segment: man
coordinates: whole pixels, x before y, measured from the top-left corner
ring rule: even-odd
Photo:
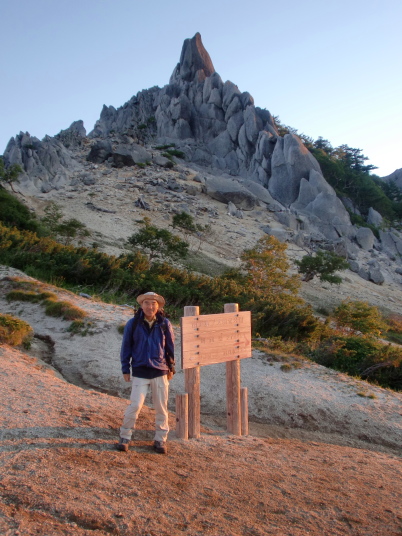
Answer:
[[[151,386],[155,416],[155,427],[154,448],[157,453],[167,454],[166,440],[169,431],[167,406],[169,381],[175,372],[174,365],[174,336],[171,324],[164,316],[163,309],[165,302],[163,297],[153,292],[148,292],[138,296],[137,300],[141,307],[132,319],[127,322],[124,331],[121,352],[121,360],[123,377],[126,382],[130,382],[130,368],[131,366],[132,383],[131,402],[125,412],[122,426],[120,430],[120,440],[116,446],[118,450],[128,451],[128,449],[137,418],[140,412],[149,388]]]

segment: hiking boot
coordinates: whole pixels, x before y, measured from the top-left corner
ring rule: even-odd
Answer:
[[[167,454],[167,449],[166,442],[160,441],[154,441],[154,446],[153,444],[154,449],[157,453],[166,454]]]
[[[130,441],[129,439],[124,438],[120,438],[118,443],[116,445],[117,450],[127,452],[129,447]]]

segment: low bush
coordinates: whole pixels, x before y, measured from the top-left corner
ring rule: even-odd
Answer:
[[[338,324],[360,332],[368,336],[380,336],[388,330],[388,326],[379,310],[375,306],[371,306],[366,302],[345,300],[334,311],[334,317]]]
[[[318,346],[308,354],[310,358],[322,365],[348,374],[352,376],[356,376],[376,384],[396,390],[402,390],[402,349],[390,345],[386,345],[372,338],[368,338],[361,336],[336,336],[327,338]]]
[[[65,320],[74,320],[81,319],[87,316],[86,312],[78,307],[77,307],[66,301],[56,301],[52,299],[48,299],[44,301],[46,315],[56,317],[61,317]]]
[[[28,208],[13,195],[0,186],[0,222],[9,227],[16,227],[22,230],[27,230],[35,232],[39,234],[43,234],[43,230],[40,223],[36,219],[35,215],[30,212]]]
[[[14,346],[24,344],[28,344],[33,335],[33,329],[28,323],[9,314],[0,314],[0,344],[6,344]]]

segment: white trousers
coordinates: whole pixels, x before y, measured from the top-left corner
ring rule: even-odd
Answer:
[[[120,429],[120,437],[130,440],[135,427],[136,421],[144,403],[150,385],[152,392],[152,399],[155,411],[155,435],[154,440],[159,441],[166,441],[169,430],[168,421],[168,411],[167,407],[168,399],[169,382],[166,374],[153,379],[136,378],[132,377],[132,389],[130,398],[131,402],[125,411],[122,427]]]

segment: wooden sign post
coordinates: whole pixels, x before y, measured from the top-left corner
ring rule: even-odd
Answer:
[[[247,389],[240,390],[240,359],[251,357],[251,312],[238,312],[238,304],[225,304],[224,314],[206,315],[199,315],[199,307],[185,307],[184,316],[181,320],[182,342],[182,368],[185,374],[185,389],[188,394],[188,438],[196,438],[200,436],[200,366],[217,363],[226,362],[227,425],[228,432],[237,435],[248,434],[248,422]],[[181,437],[185,438],[186,432],[181,425],[186,416],[180,417],[176,413],[176,418]]]
[[[188,395],[188,438],[200,438],[200,367],[196,365],[190,368],[184,368],[182,363],[182,368],[184,369],[185,379],[185,390]],[[184,313],[185,317],[193,317],[199,315],[199,306],[186,306],[184,309]],[[182,333],[182,346],[183,344],[183,331]]]
[[[240,359],[226,362],[226,395],[227,417],[227,431],[235,435],[241,435],[241,420],[240,397]],[[238,312],[238,304],[224,304],[224,313],[234,313]]]

